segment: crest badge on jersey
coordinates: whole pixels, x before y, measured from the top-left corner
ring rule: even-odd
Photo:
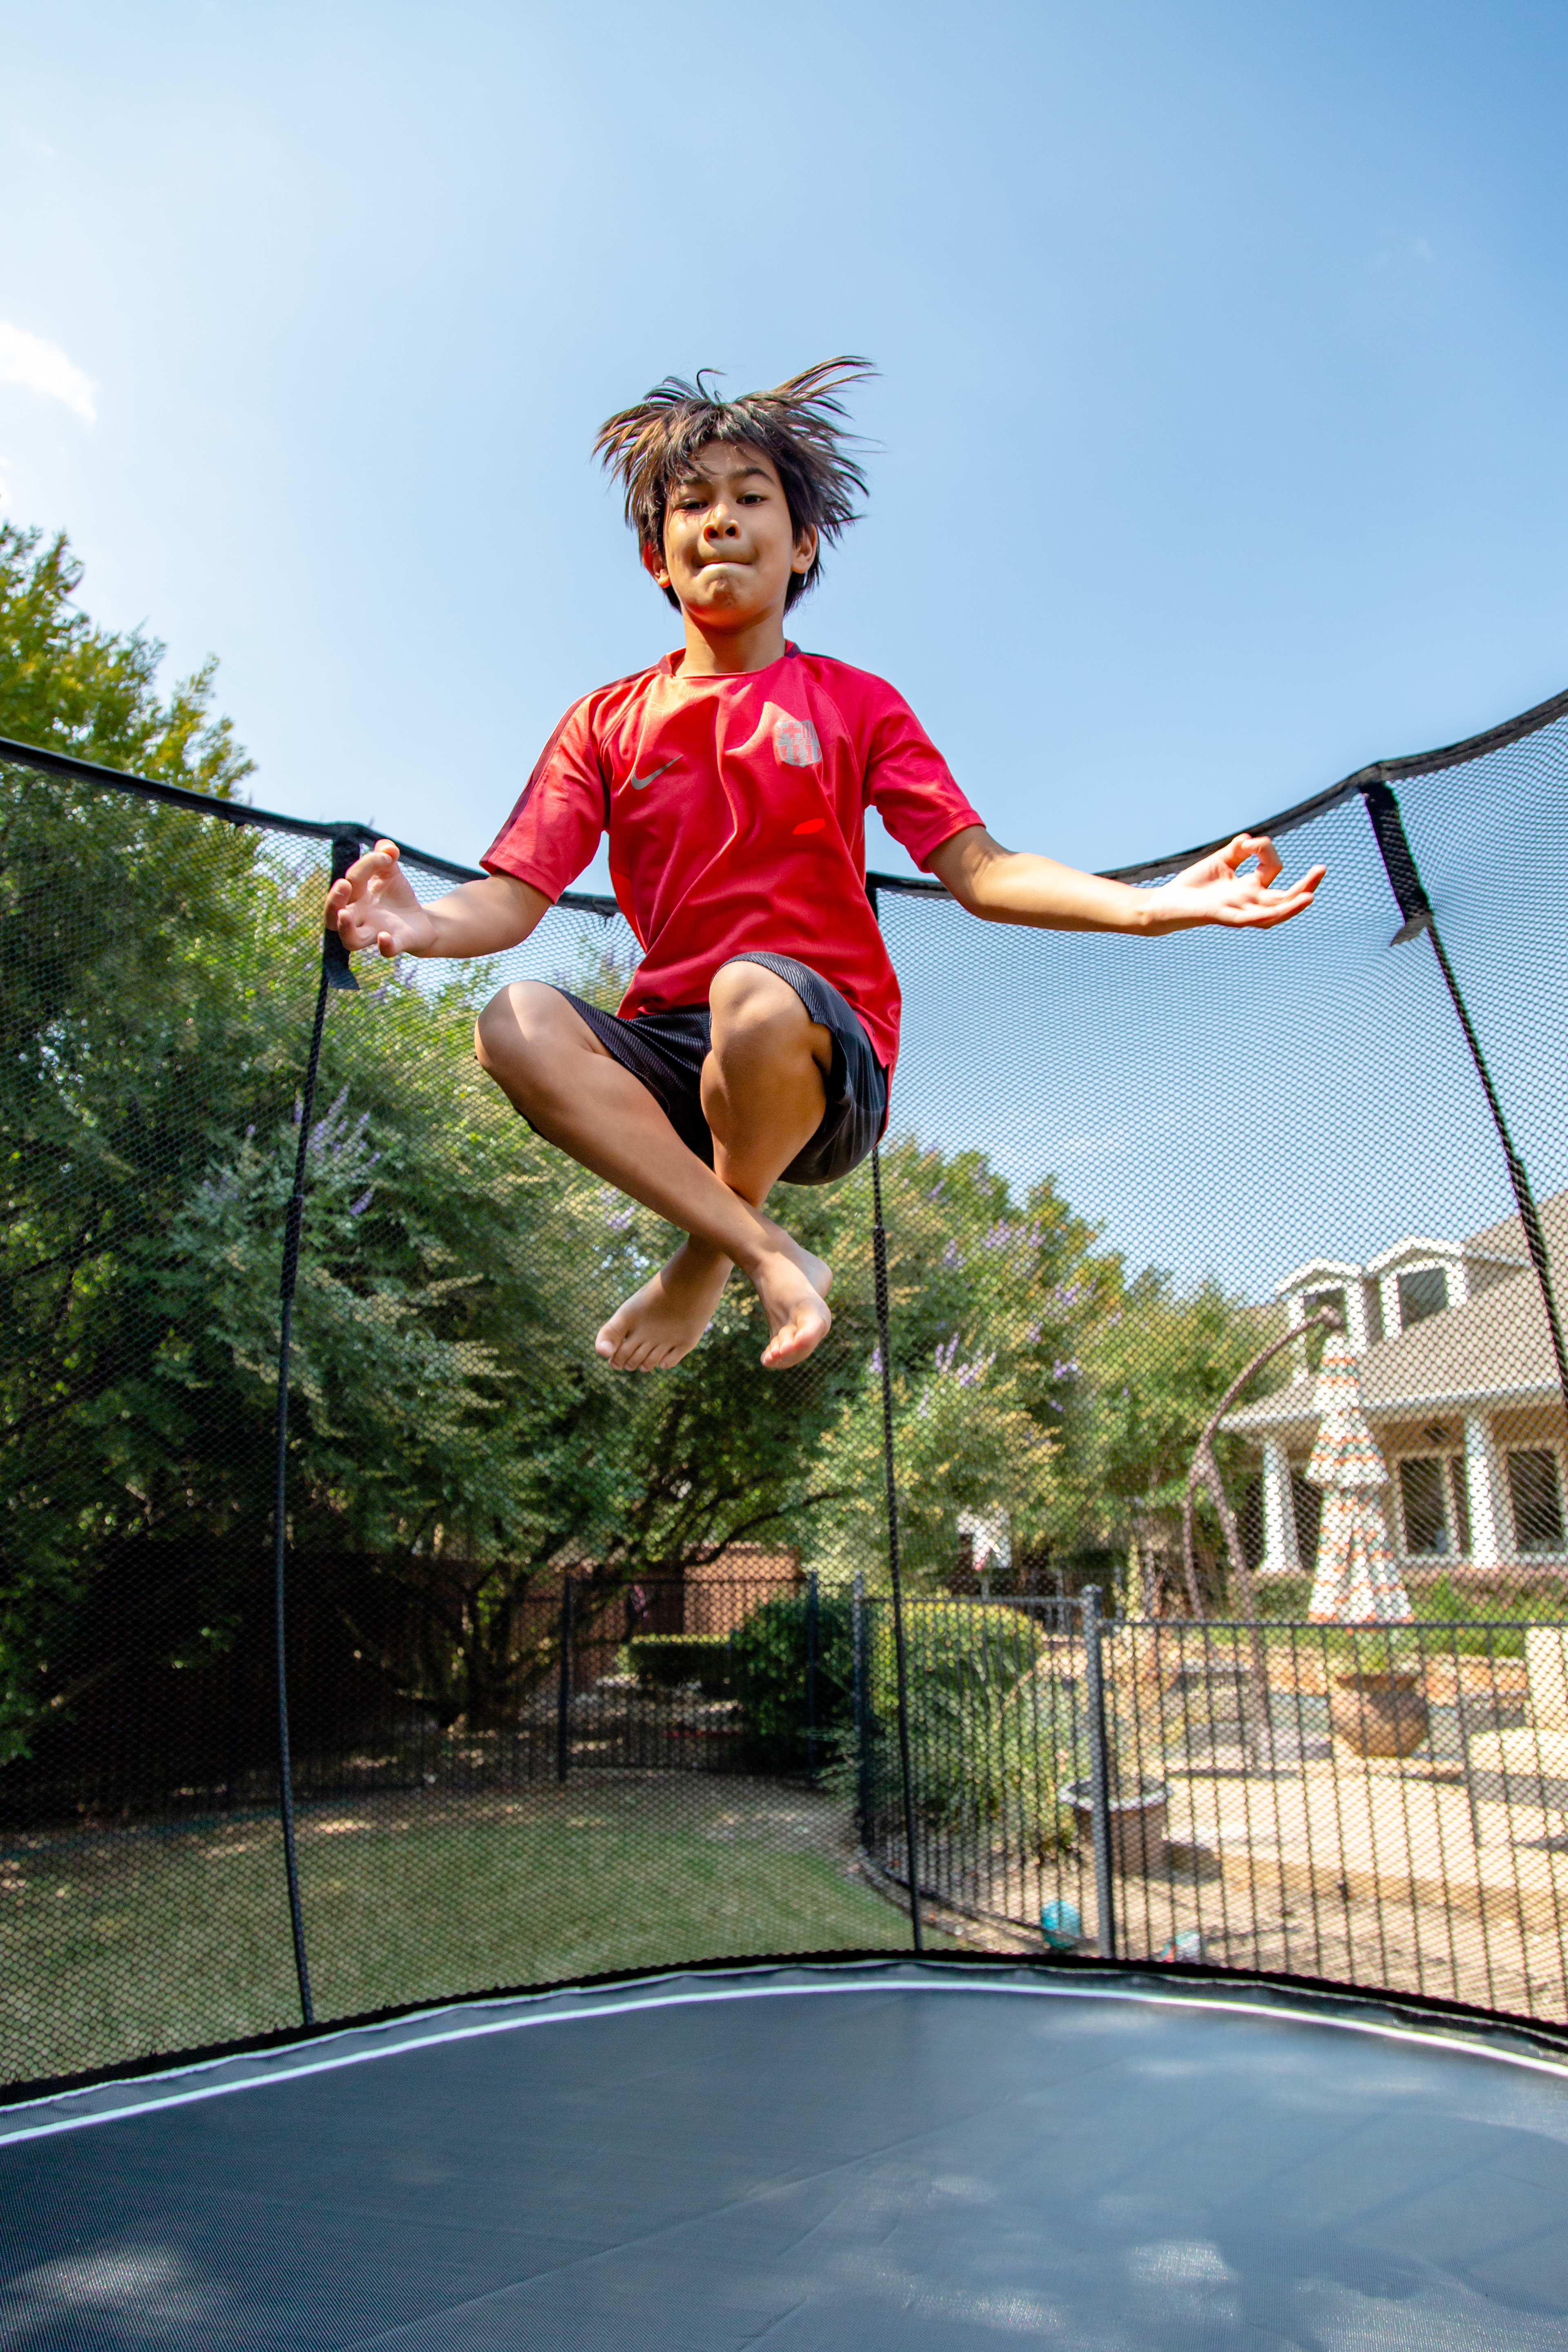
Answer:
[[[773,742],[776,757],[781,764],[800,767],[818,766],[822,760],[822,748],[815,728],[810,722],[782,715],[775,722],[773,730]]]

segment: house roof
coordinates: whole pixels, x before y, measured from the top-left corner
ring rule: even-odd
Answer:
[[[1533,1271],[1529,1268],[1521,1221],[1515,1215],[1468,1237],[1465,1255],[1524,1260],[1524,1270],[1504,1276],[1461,1305],[1453,1306],[1369,1348],[1358,1361],[1364,1408],[1378,1418],[1433,1416],[1470,1406],[1555,1400],[1560,1393],[1547,1319]],[[1225,1417],[1224,1429],[1240,1434],[1306,1433],[1316,1422],[1314,1381],[1303,1379],[1240,1407]],[[1553,1293],[1561,1320],[1568,1324],[1568,1192],[1566,1189],[1540,1204],[1540,1219],[1552,1268]]]
[[[1363,1269],[1359,1263],[1315,1257],[1283,1278],[1276,1286],[1275,1297],[1283,1297],[1294,1290],[1309,1284],[1330,1282],[1342,1285],[1348,1280],[1361,1276]]]
[[[1519,1245],[1508,1251],[1479,1246],[1475,1236],[1458,1244],[1419,1236],[1408,1236],[1368,1262],[1363,1271],[1371,1276],[1391,1270],[1407,1259],[1450,1261],[1456,1260],[1528,1266],[1528,1258],[1524,1255],[1518,1219],[1513,1222]]]

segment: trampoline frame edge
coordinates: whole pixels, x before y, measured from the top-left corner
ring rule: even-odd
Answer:
[[[1553,2055],[1497,2046],[1499,2031],[1528,2037],[1510,2025],[1451,2017],[1422,2024],[1413,2004],[1394,2004],[1345,1992],[1318,1993],[1262,1979],[1226,1981],[1222,1974],[1152,1979],[1139,1969],[1065,1970],[1026,1960],[979,1968],[944,1958],[880,1954],[825,1960],[813,1957],[669,1969],[592,1987],[568,1986],[467,1998],[327,2028],[259,2051],[232,2052],[32,2095],[0,2106],[0,2148],[455,2042],[647,2010],[735,2000],[898,1990],[931,1993],[961,1991],[1194,2009],[1277,2024],[1316,2025],[1507,2064],[1568,2081],[1568,2048]],[[84,2111],[12,2122],[79,2101]],[[778,1976],[801,1969],[819,1971],[810,1981],[779,1982]],[[370,2036],[370,2046],[328,2051],[323,2045]],[[170,2085],[159,2095],[137,2098],[138,2086]],[[224,2081],[190,2082],[221,2069],[232,2070]],[[1360,2011],[1390,2010],[1390,2016],[1344,2013],[1352,2006]],[[474,2012],[499,2009],[510,2014],[475,2018]]]

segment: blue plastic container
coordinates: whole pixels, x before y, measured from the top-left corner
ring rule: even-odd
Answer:
[[[1079,1912],[1074,1905],[1064,1900],[1055,1900],[1043,1906],[1040,1917],[1041,1933],[1048,1949],[1068,1950],[1076,1948],[1082,1936],[1082,1923]]]

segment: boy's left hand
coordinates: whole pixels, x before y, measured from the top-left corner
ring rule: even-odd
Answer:
[[[1269,928],[1294,918],[1310,906],[1327,869],[1321,864],[1310,869],[1299,881],[1282,889],[1274,888],[1282,865],[1270,837],[1243,834],[1146,896],[1148,929],[1160,933],[1210,924],[1237,928]],[[1238,869],[1250,859],[1257,858],[1256,870],[1243,875]]]

